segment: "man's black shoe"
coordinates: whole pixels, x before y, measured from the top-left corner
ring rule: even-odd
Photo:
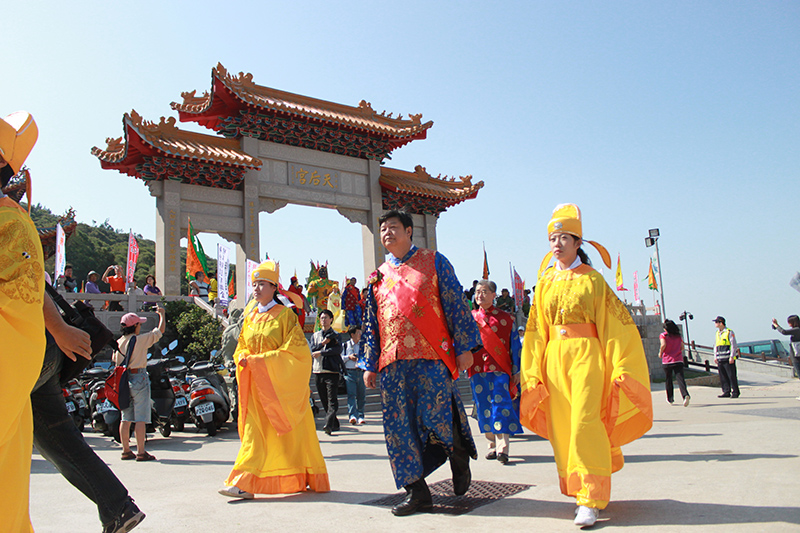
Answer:
[[[740,395],[738,394],[732,394],[730,397],[734,399],[737,398],[739,398]]]
[[[502,464],[504,465],[508,463],[509,459],[508,455],[504,453],[499,453],[497,456],[497,460]]]
[[[125,505],[121,514],[112,522],[104,526],[103,533],[127,533],[133,529],[145,518],[145,514],[139,510],[139,509],[130,497]]]
[[[484,457],[488,460],[496,460],[497,458],[497,454],[494,450],[490,452]]]
[[[730,398],[731,396],[731,394],[729,393],[724,393],[720,395],[718,395],[718,398]]]
[[[392,513],[396,516],[407,516],[419,512],[427,512],[433,509],[432,498],[429,489],[424,479],[421,479],[405,487],[408,494],[403,501],[392,508]]]
[[[471,472],[469,466],[469,456],[465,454],[456,454],[450,459],[451,465],[451,469],[453,476],[452,481],[454,493],[457,497],[463,495],[468,491],[471,481]]]

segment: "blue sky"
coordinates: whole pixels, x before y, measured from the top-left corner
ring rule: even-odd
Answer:
[[[419,163],[433,175],[470,176],[487,184],[477,197],[442,214],[438,226],[439,249],[451,260],[464,284],[480,276],[484,241],[495,281],[507,287],[510,261],[531,286],[547,246],[545,226],[555,205],[576,202],[583,211],[585,237],[604,243],[614,257],[621,255],[626,287],[631,288],[634,269],[644,279],[651,250],[643,245],[648,228],[659,228],[667,315],[674,320],[683,309],[695,314],[690,337],[705,345],[713,342],[712,318],[721,313],[743,341],[773,337],[769,319],[800,312],[800,295],[787,284],[799,267],[796,184],[800,167],[800,5],[796,2],[308,2],[144,2],[130,3],[86,2],[18,2],[4,8],[2,114],[26,108],[40,125],[40,139],[28,162],[34,177],[34,198],[59,214],[74,206],[80,222],[104,222],[155,238],[155,202],[141,181],[101,168],[89,149],[122,134],[121,116],[133,108],[149,121],[174,115],[169,106],[183,91],[210,88],[210,71],[219,61],[232,72],[249,71],[260,84],[353,106],[366,99],[379,111],[418,113],[435,122],[427,138],[395,151],[387,165],[411,171]],[[291,206],[261,218],[261,246],[287,270],[305,274],[309,259],[329,261],[332,277],[362,276],[361,230],[333,211]],[[642,298],[651,306],[654,298],[643,282]],[[219,240],[202,234],[207,250]]]

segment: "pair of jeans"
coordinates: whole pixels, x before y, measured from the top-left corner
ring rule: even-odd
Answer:
[[[43,457],[53,464],[68,481],[97,505],[100,521],[104,525],[113,521],[121,514],[128,499],[128,493],[126,489],[106,464],[96,454],[84,439],[67,410],[59,379],[59,372],[49,372],[50,376],[31,393],[34,428],[34,445]],[[45,361],[56,360],[63,356],[54,340],[48,333]],[[55,352],[58,357],[52,357]]]
[[[689,396],[685,380],[684,371],[684,364],[682,363],[676,363],[664,364],[662,365],[666,378],[666,391],[668,403],[674,403],[673,371],[674,373],[683,399]]]
[[[345,379],[347,391],[348,414],[349,418],[364,419],[364,412],[366,393],[366,387],[363,378],[364,370],[354,368],[352,369],[346,369]]]
[[[326,421],[323,430],[330,431],[337,431],[341,428],[336,415],[338,411],[338,392],[339,374],[332,372],[322,372],[314,374],[318,393],[324,409],[326,413]]]

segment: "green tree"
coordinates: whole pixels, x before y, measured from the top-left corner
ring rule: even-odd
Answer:
[[[221,343],[221,333],[222,329],[218,321],[202,309],[190,303],[182,301],[166,303],[167,331],[160,344],[166,346],[174,339],[178,339],[178,346],[175,353],[183,353],[187,359],[202,360],[209,360],[211,350],[219,350]]]

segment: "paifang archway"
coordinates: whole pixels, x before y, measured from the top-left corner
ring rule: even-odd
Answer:
[[[436,225],[439,215],[451,206],[476,197],[484,182],[472,183],[472,176],[449,178],[429,175],[420,165],[412,172],[389,168],[381,164],[391,151],[417,139],[424,139],[433,122],[422,123],[420,114],[405,118],[375,112],[369,103],[362,100],[356,108],[255,85],[250,74],[230,75],[220,63],[212,71],[211,89],[196,97],[196,91],[182,94],[183,102],[170,104],[182,122],[195,122],[218,133],[211,135],[178,129],[175,117],[161,118],[158,123],[146,121],[134,111],[123,116],[124,137],[108,139],[106,149],[92,148],[103,169],[113,169],[145,181],[157,203],[156,276],[166,294],[179,294],[184,268],[180,260],[180,239],[187,234],[189,217],[196,232],[213,232],[236,244],[236,281],[239,288],[245,280],[245,259],[259,260],[259,212],[271,213],[291,203],[335,209],[350,221],[361,224],[365,279],[383,260],[377,221],[382,211],[397,208],[411,212],[414,220],[414,242],[419,246],[436,249]]]

